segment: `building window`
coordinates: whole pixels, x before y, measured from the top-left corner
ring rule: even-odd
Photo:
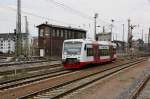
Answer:
[[[56,31],[54,28],[52,31],[52,36],[55,37]]]
[[[68,37],[70,40],[71,36],[71,31],[68,31]]]
[[[67,30],[65,30],[65,36],[64,36],[66,40],[67,38]]]
[[[75,38],[75,34],[74,36],[75,32],[72,32],[72,38]]]
[[[57,37],[61,37],[61,30],[59,30],[59,36]]]
[[[64,30],[61,30],[61,37],[65,36],[64,35]]]
[[[45,30],[45,36],[49,36],[51,32],[50,33],[51,29],[51,28],[46,27]]]
[[[71,38],[70,36],[71,40],[73,37],[73,31],[71,31],[70,34]]]
[[[57,35],[55,36],[59,37],[59,30],[57,30]]]
[[[82,38],[82,33],[80,33],[80,38]]]
[[[44,29],[40,29],[40,36],[44,36]]]
[[[82,38],[85,38],[85,34],[83,32],[82,34]]]

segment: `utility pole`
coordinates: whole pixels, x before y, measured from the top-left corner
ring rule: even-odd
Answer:
[[[122,24],[123,28],[123,32],[122,39],[124,43],[124,24]]]
[[[148,39],[148,50],[149,48],[148,52],[150,52],[150,29],[149,27]]]
[[[132,55],[132,49],[131,51],[132,45],[132,36],[131,23],[130,24],[131,20],[129,18],[128,20],[128,41],[127,39],[128,43],[128,46],[127,51],[129,55]]]
[[[132,48],[132,39],[133,37],[132,33],[133,29],[137,26],[135,25],[130,25],[130,18],[128,21],[128,40],[129,48]]]
[[[23,16],[25,17],[25,33],[29,33],[28,25],[28,21],[27,16]]]
[[[111,41],[115,40],[114,39],[113,30],[113,24],[114,20],[112,18],[111,23],[112,21],[111,26]]]
[[[143,28],[142,31],[142,38],[141,38],[143,43],[142,44],[142,51],[144,47],[144,39],[143,32]]]
[[[17,16],[16,29],[16,56],[17,62],[21,56],[22,52],[22,41],[21,28],[21,0],[17,0]]]
[[[142,41],[144,41],[143,34],[143,28],[142,30],[142,39],[141,37]]]
[[[128,19],[128,40],[127,38],[128,44],[128,52],[130,47],[129,48],[130,43],[129,45],[130,42],[129,37],[130,39],[131,33],[131,31],[130,26],[131,28],[130,23],[130,19]]]
[[[129,56],[130,54],[129,55],[130,50],[129,43],[130,31],[130,19],[128,19],[128,32],[127,45],[127,52]]]
[[[97,22],[96,21],[98,20],[96,20],[98,16],[98,13],[95,13],[94,18],[94,38],[96,41],[96,32]]]
[[[125,52],[125,46],[124,33],[124,24],[122,24],[123,28],[123,33],[122,37],[123,43],[123,52]]]
[[[132,33],[133,29],[137,26],[135,25],[131,25],[130,21],[132,20],[128,19],[128,53],[130,53],[130,55],[133,55],[132,40],[133,36]]]
[[[103,26],[103,33],[105,33],[105,26]]]
[[[27,16],[25,16],[25,29],[26,37],[25,50],[25,54],[27,58],[29,55],[29,35],[28,22]]]
[[[147,34],[145,34],[145,42],[143,46],[143,47],[145,51],[146,54],[147,48],[147,43],[146,45],[147,41]]]

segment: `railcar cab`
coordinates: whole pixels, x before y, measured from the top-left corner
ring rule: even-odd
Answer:
[[[87,52],[89,45],[87,45],[87,43],[92,45],[92,40],[82,39],[71,39],[69,40],[65,40],[63,44],[62,57],[62,62],[64,65],[64,67],[69,68],[79,68],[83,66],[84,66],[89,63],[89,58],[87,58]],[[91,46],[90,46],[91,48],[93,47]]]
[[[62,60],[63,64],[74,64],[80,62],[80,60],[83,48],[83,41],[78,39],[73,39],[69,40],[65,40],[63,44],[62,56]]]

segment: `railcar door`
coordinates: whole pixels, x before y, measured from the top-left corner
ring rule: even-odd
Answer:
[[[99,62],[100,58],[99,57],[99,49],[98,51],[99,47],[96,43],[94,46],[93,44],[94,52],[94,60],[95,62]]]
[[[112,59],[114,55],[113,50],[113,46],[109,46],[110,55],[110,59]]]

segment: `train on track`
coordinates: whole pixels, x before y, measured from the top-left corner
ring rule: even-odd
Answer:
[[[117,57],[116,52],[116,44],[108,41],[95,41],[88,39],[71,39],[69,40],[65,40],[63,44],[62,55],[62,62],[65,68],[71,69],[72,68],[81,68],[87,65],[88,64],[97,64],[106,62],[110,62],[116,60]]]

